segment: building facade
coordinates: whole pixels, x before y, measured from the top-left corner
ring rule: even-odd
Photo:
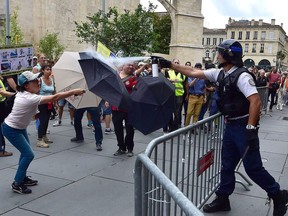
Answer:
[[[23,33],[24,43],[32,43],[37,52],[37,43],[38,45],[40,40],[47,32],[54,33],[58,33],[59,42],[64,45],[67,51],[82,51],[92,46],[84,43],[79,43],[76,35],[74,31],[76,27],[75,20],[79,23],[88,21],[86,17],[94,14],[100,10],[105,9],[107,12],[109,7],[116,7],[120,11],[129,10],[134,11],[140,3],[140,0],[127,0],[115,1],[97,0],[93,1],[85,0],[78,1],[64,0],[27,0],[23,1],[15,0],[10,0],[10,14],[17,10],[19,15],[18,19],[19,25]],[[6,12],[6,7],[5,0],[0,0],[0,18],[4,19]]]
[[[243,48],[243,57],[244,65],[248,67],[255,66],[262,68],[269,69],[273,66],[277,66],[281,70],[287,70],[288,65],[287,38],[286,33],[283,28],[283,24],[279,25],[275,24],[275,19],[271,19],[271,23],[266,23],[261,19],[257,21],[253,19],[251,20],[242,20],[236,21],[230,18],[229,19],[225,29],[204,29],[202,45],[204,46],[203,57],[203,62],[207,61],[211,61],[213,58],[213,50],[216,46],[214,44],[219,44],[221,39],[234,39],[240,42]]]
[[[226,34],[227,36],[226,29],[209,29],[204,27],[203,31],[202,44],[204,49],[203,50],[203,54],[202,61],[204,64],[207,63],[215,63],[216,61],[215,56],[216,58],[216,48],[222,41],[226,39]]]

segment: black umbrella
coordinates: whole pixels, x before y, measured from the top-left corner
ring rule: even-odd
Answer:
[[[107,101],[112,105],[117,106],[119,109],[128,110],[130,98],[128,93],[116,70],[112,68],[100,59],[93,58],[84,53],[80,53],[80,58],[79,62],[84,74],[89,90],[100,97]]]
[[[160,73],[158,77],[139,77],[135,86],[130,94],[131,98],[131,105],[128,116],[130,124],[132,125],[141,132],[145,135],[150,133],[163,127],[168,123],[174,110],[175,98],[175,87]]]

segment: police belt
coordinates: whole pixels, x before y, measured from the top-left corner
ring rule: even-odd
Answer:
[[[227,117],[225,117],[225,122],[231,124],[245,124],[245,126],[248,122],[248,120],[249,116],[247,115],[248,116],[244,115],[246,116],[242,116],[238,118],[236,117],[231,118]]]

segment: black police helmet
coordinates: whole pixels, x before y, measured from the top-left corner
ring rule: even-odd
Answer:
[[[242,47],[240,43],[237,41],[232,39],[228,39],[226,40],[225,40],[217,46],[217,50],[223,57],[227,62],[239,67],[243,66],[243,60],[242,62],[243,52]],[[225,63],[218,66],[222,67],[226,64]]]

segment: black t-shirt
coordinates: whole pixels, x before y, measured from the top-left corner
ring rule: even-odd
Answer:
[[[18,75],[12,75],[10,76],[6,76],[2,78],[4,78],[3,83],[6,88],[7,91],[12,92],[16,92],[13,90],[14,89],[10,87],[7,81],[7,79],[12,77],[14,80],[14,81],[16,84],[17,86],[18,80]]]
[[[268,81],[267,77],[263,76],[265,77],[260,77],[262,76],[258,77],[256,81],[258,81],[256,83],[256,87],[261,87],[266,86]]]

